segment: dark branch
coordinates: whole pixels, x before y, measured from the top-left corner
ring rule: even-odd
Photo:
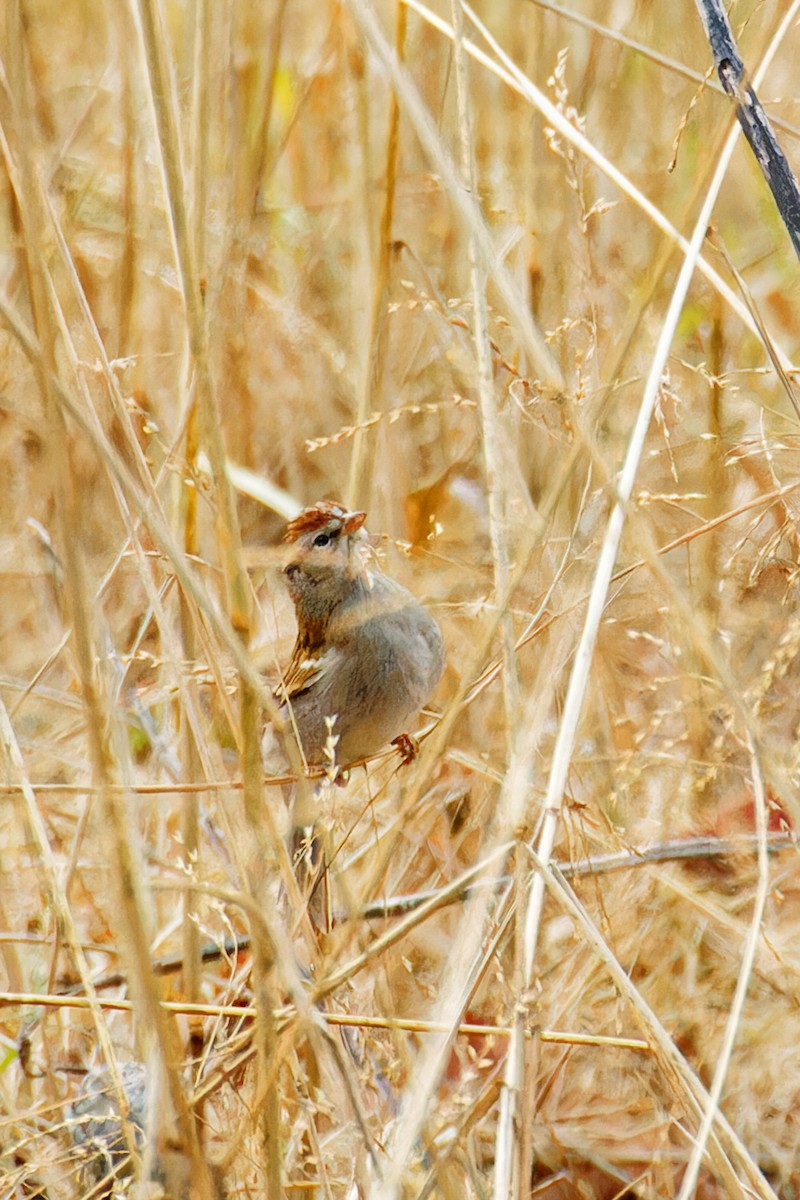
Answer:
[[[719,0],[697,0],[721,84],[726,92],[734,101],[738,120],[767,182],[796,251],[800,258],[800,188],[773,131],[768,118],[750,83],[726,14]]]

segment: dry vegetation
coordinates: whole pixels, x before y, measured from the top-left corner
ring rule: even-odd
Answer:
[[[788,371],[800,338],[797,263],[751,155],[737,143],[712,210],[713,233],[668,318],[687,240],[700,220],[734,119],[726,98],[701,79],[711,60],[694,4],[483,2],[496,46],[450,4],[235,0],[5,0],[0,31],[0,499],[1,955],[0,1198],[93,1196],[72,1108],[88,1070],[108,1067],[112,1096],[123,1064],[145,1061],[153,1123],[141,1175],[156,1172],[168,1196],[460,1197],[765,1196],[795,1197],[800,1187],[800,877],[791,834],[798,822],[798,416],[746,308],[753,305]],[[445,631],[449,662],[419,759],[406,769],[387,754],[320,798],[332,925],[323,933],[310,919],[285,854],[285,792],[264,780],[258,751],[271,680],[295,633],[276,550],[288,506],[328,495],[366,507],[392,570],[432,606]],[[735,3],[732,17],[750,70],[775,52],[760,90],[790,159],[798,162],[797,28],[777,33],[789,0]],[[260,477],[261,499],[234,469]]]

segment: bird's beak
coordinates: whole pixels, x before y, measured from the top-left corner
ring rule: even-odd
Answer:
[[[366,517],[366,512],[362,511],[349,512],[344,519],[343,524],[344,532],[349,535],[353,534],[363,527]]]

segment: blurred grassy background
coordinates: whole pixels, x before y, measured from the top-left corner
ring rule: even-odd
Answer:
[[[514,79],[464,10],[462,50],[454,49],[450,5],[338,3],[7,0],[0,28],[0,689],[5,760],[0,866],[0,981],[9,995],[49,994],[121,971],[102,996],[132,997],[135,1013],[4,1007],[0,1197],[83,1195],[68,1107],[90,1065],[143,1057],[158,1079],[156,1155],[188,1160],[195,1195],[490,1196],[508,1159],[515,1196],[676,1195],[698,1127],[693,1080],[712,1081],[758,885],[755,842],[760,779],[771,832],[795,828],[798,763],[797,416],[744,312],[732,262],[771,339],[791,365],[799,337],[797,263],[755,162],[737,146],[703,252],[713,277],[697,272],[679,322],[628,512],[618,568],[634,568],[608,591],[558,827],[555,856],[586,871],[571,886],[636,990],[632,998],[607,971],[583,921],[549,896],[530,979],[523,949],[527,880],[564,696],[620,468],[681,260],[675,241],[638,203],[636,189],[688,238],[734,115],[707,72],[711,57],[693,4],[498,1],[475,6],[502,49],[586,142],[576,147]],[[285,863],[283,793],[261,780],[259,671],[272,681],[295,635],[277,550],[289,507],[326,496],[367,508],[371,531],[386,534],[387,567],[431,606],[446,633],[449,666],[432,708],[444,718],[411,769],[385,757],[319,802],[332,853],[333,932],[313,931]],[[771,857],[766,909],[721,1107],[739,1140],[721,1130],[701,1173],[703,1195],[797,1195],[800,997],[797,858],[791,846]],[[510,1134],[497,1128],[507,1037],[473,1030],[444,1049],[425,1021],[509,1027],[520,1010],[532,1029],[649,1038],[650,1050],[534,1041],[522,1067],[522,1111]],[[482,861],[516,879],[500,899],[490,886],[432,913],[366,919],[363,904],[448,884]],[[788,32],[759,91],[791,162],[797,163],[796,29]],[[754,72],[790,5],[781,0],[732,6],[743,58]],[[198,963],[199,945],[254,929],[255,961]],[[697,849],[692,861],[648,862],[638,852],[682,836]],[[218,1009],[187,1017],[186,1000],[259,1007],[257,1025]],[[680,1051],[677,1066],[651,1036],[648,1004]],[[148,962],[182,954],[184,970],[157,984]],[[353,1016],[348,1035],[321,1032],[321,1012]],[[268,503],[243,492],[239,467],[260,477]],[[735,838],[728,853],[710,860],[705,837]],[[588,143],[616,167],[615,183],[584,152]],[[163,994],[185,1007],[177,1020],[157,1015]],[[301,1014],[282,1026],[275,1013],[290,1001]]]

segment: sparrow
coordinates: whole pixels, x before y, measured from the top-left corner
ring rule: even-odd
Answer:
[[[322,500],[305,509],[287,525],[285,540],[289,553],[283,570],[297,618],[297,636],[291,658],[275,693],[295,731],[308,766],[331,766],[331,750],[340,767],[374,754],[393,740],[403,742],[407,723],[428,700],[442,674],[444,663],[443,639],[438,624],[423,605],[406,589],[377,568],[371,542],[364,528],[366,512],[349,510],[338,502]]]

